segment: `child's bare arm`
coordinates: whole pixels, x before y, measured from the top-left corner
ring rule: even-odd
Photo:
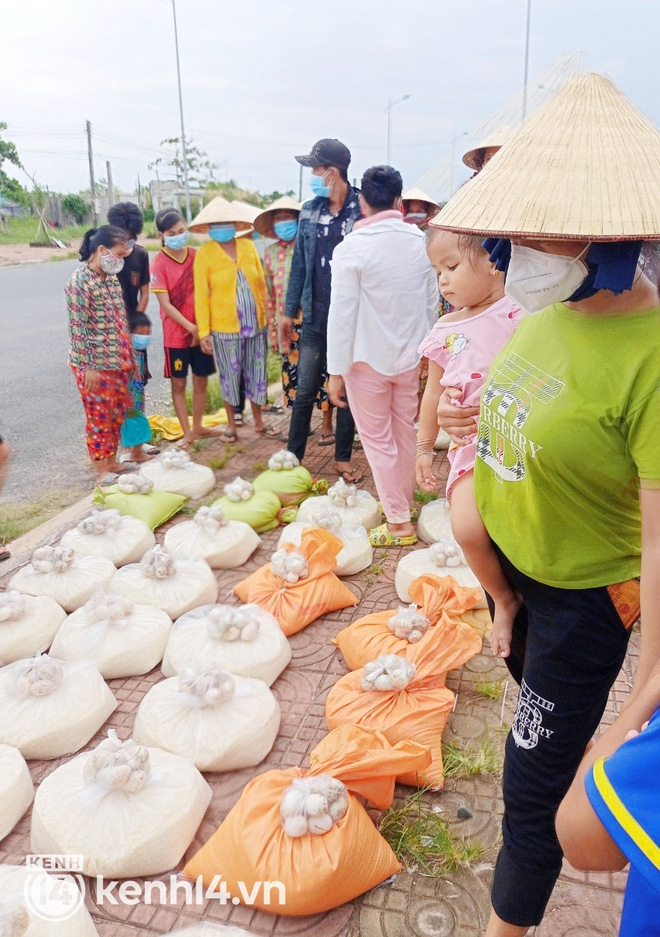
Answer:
[[[416,482],[423,491],[432,492],[436,485],[436,480],[432,473],[432,468],[434,457],[434,451],[433,447],[438,434],[438,428],[436,412],[442,388],[440,382],[444,372],[435,362],[429,360],[429,369],[427,382],[420,409],[416,451]]]

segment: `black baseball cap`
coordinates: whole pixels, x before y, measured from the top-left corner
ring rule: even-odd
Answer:
[[[351,163],[351,154],[349,149],[337,139],[324,138],[315,143],[309,155],[294,156],[297,162],[304,166],[314,168],[320,166],[331,166],[346,170]]]

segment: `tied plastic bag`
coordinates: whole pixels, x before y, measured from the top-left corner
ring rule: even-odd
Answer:
[[[234,587],[234,591],[243,602],[257,604],[268,611],[276,618],[285,634],[289,636],[301,630],[308,624],[328,612],[358,604],[358,597],[335,576],[336,557],[341,548],[341,541],[327,531],[313,528],[303,533],[299,550],[295,550],[289,543],[273,556],[285,554],[296,556],[292,561],[297,568],[301,557],[306,562],[307,574],[293,581],[282,575],[282,571],[289,569],[278,556],[274,570],[271,563],[267,564]]]
[[[264,681],[241,677],[219,668],[192,669],[187,667],[179,675],[154,685],[141,702],[135,720],[133,736],[138,743],[163,749],[189,759],[201,771],[232,771],[256,765],[263,760],[272,748],[279,729],[281,716],[279,704]]]
[[[298,523],[313,523],[313,513],[322,510],[335,510],[342,516],[342,526],[349,525],[357,525],[369,530],[381,524],[381,512],[375,498],[367,492],[358,490],[355,485],[346,483],[342,478],[330,488],[327,495],[319,498],[309,498],[301,504],[297,518]]]
[[[206,560],[212,568],[233,568],[245,564],[261,542],[261,537],[247,524],[240,521],[230,521],[220,506],[210,507],[205,506],[198,509],[193,519],[171,527],[165,534],[164,545],[176,557],[189,558],[196,557]]]
[[[27,765],[23,756],[17,748],[0,743],[0,841],[9,834],[28,809],[34,798],[34,786]],[[2,932],[2,920],[0,916],[0,935]]]
[[[79,755],[55,770],[39,786],[33,808],[30,846],[33,853],[81,856],[83,874],[111,878],[129,878],[159,874],[176,866],[193,838],[211,799],[211,788],[189,760],[158,749],[139,746],[132,739],[122,742],[111,729],[107,737],[92,751]]]
[[[304,773],[297,769],[267,771],[252,779],[217,831],[185,866],[184,877],[194,880],[200,875],[208,886],[216,873],[221,873],[231,895],[240,895],[238,881],[246,891],[255,893],[254,905],[261,910],[293,916],[314,915],[349,902],[401,870],[400,864],[355,795],[360,795],[382,810],[391,805],[396,774],[422,769],[428,762],[428,751],[409,740],[392,746],[381,733],[345,725],[324,738],[310,755],[310,768]],[[343,787],[348,791],[346,810],[325,832],[308,830],[301,835],[286,833],[282,815],[294,817],[298,803],[326,812],[344,796]],[[284,886],[283,904],[278,903],[278,892],[273,889],[269,904],[257,882],[281,882]],[[321,784],[322,800],[312,800],[318,791],[291,788],[298,780]],[[342,784],[337,786],[315,780],[327,777]],[[337,815],[343,811],[335,806]]]
[[[83,605],[99,587],[107,586],[116,571],[114,564],[107,557],[78,555],[70,547],[56,546],[45,546],[35,549],[29,564],[18,571],[10,580],[9,587],[27,595],[38,596],[49,596],[67,612],[71,612]]]
[[[295,838],[310,835],[322,835],[330,831],[345,815],[348,809],[349,795],[346,786],[339,780],[325,774],[320,776],[294,779],[284,793],[280,803],[280,812],[283,829],[286,835]]]
[[[412,622],[401,622],[401,610],[389,610],[373,613],[357,620],[337,634],[333,641],[339,648],[349,668],[355,671],[382,654],[405,654],[410,644],[418,642],[421,646],[432,638],[431,632],[440,629],[442,633],[442,642],[433,634],[436,657],[437,674],[443,676],[450,670],[457,669],[481,651],[481,640],[473,625],[471,610],[475,608],[480,599],[479,591],[458,586],[453,578],[424,575],[414,580],[409,589],[416,611],[412,614],[429,623],[429,628],[418,627]],[[412,633],[421,630],[422,634],[412,642],[406,632],[409,626]]]
[[[172,621],[164,611],[149,605],[137,605],[129,598],[105,592],[98,592],[81,608],[68,617],[58,632],[51,648],[52,655],[60,659],[69,661],[87,659],[94,662],[105,679],[128,677],[147,673],[161,661],[172,627]]]
[[[275,528],[280,524],[278,516],[282,506],[278,497],[270,491],[266,490],[256,491],[253,485],[238,476],[234,481],[225,485],[223,497],[214,502],[213,507],[219,506],[230,520],[245,522],[259,534]]]
[[[476,608],[486,608],[487,604],[485,594],[477,579],[468,566],[458,544],[453,540],[441,540],[424,549],[410,552],[403,555],[397,566],[395,577],[395,588],[400,599],[405,602],[410,601],[410,584],[418,577],[425,574],[440,576],[452,576],[460,586],[479,590],[479,601]]]
[[[49,596],[34,596],[25,595],[15,590],[0,593],[0,666],[14,661],[33,656],[48,649],[60,626],[66,617],[66,612]]]
[[[105,556],[117,567],[138,561],[146,551],[155,544],[155,538],[149,527],[142,521],[130,516],[123,516],[115,509],[100,510],[95,508],[90,515],[82,520],[73,528],[64,534],[61,541],[62,546],[69,547],[81,555],[90,555]]]
[[[40,869],[7,864],[1,864],[0,869],[0,937],[98,937],[98,933],[86,908],[77,884],[73,876],[56,877]],[[63,919],[62,908],[67,908],[67,918]]]
[[[117,701],[94,664],[89,661],[67,662],[42,655],[31,659],[18,661],[0,669],[0,743],[19,748],[25,758],[53,759],[78,751],[90,740],[117,707]]]
[[[157,545],[145,554],[140,563],[126,566],[117,571],[110,583],[110,592],[127,597],[138,603],[149,604],[161,609],[173,619],[198,606],[215,602],[218,594],[218,583],[207,561],[199,559],[175,559],[167,549]]]
[[[420,511],[417,529],[419,538],[429,544],[444,540],[453,540],[449,502],[444,497],[424,504]]]
[[[181,495],[176,495],[169,492],[155,489],[152,481],[139,473],[134,473],[120,478],[117,484],[106,488],[95,488],[93,503],[108,509],[115,509],[123,516],[132,516],[142,521],[152,531],[174,516],[181,509],[188,499]]]
[[[141,469],[141,474],[153,482],[155,488],[195,500],[204,497],[211,492],[215,485],[215,477],[211,468],[193,462],[185,450],[172,448],[167,450],[157,458],[144,464]]]
[[[384,655],[339,679],[331,689],[326,702],[326,722],[331,730],[341,725],[352,724],[381,731],[392,744],[410,739],[427,748],[431,755],[431,764],[418,772],[408,772],[398,775],[397,780],[406,785],[442,789],[444,783],[441,739],[443,730],[454,703],[454,693],[444,685],[445,673],[439,672],[437,649],[442,651],[443,637],[441,628],[430,628],[424,641],[409,644],[403,655]]]
[[[313,513],[311,523],[307,524],[296,521],[287,525],[283,530],[278,542],[278,549],[288,543],[299,547],[303,531],[316,527],[330,531],[345,545],[336,558],[336,575],[342,577],[356,574],[371,565],[374,551],[365,528],[357,525],[342,526],[342,517],[338,511],[326,509],[322,509]]]
[[[268,470],[263,472],[254,479],[254,491],[269,491],[277,496],[283,507],[299,505],[306,497],[324,493],[327,489],[327,483],[324,479],[315,481],[307,469],[300,465],[298,458],[292,453],[286,450],[281,450],[273,455],[268,461]]]
[[[186,668],[209,667],[221,667],[234,674],[260,680],[270,686],[290,662],[292,654],[291,646],[275,618],[268,612],[254,604],[238,607],[223,605],[207,605],[193,610],[176,621],[166,648],[162,668],[163,675],[170,677]]]

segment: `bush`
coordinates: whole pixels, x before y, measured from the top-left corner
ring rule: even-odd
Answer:
[[[145,222],[154,222],[155,218],[155,213],[153,207],[148,207],[143,210],[143,216]]]
[[[90,208],[81,196],[73,194],[68,194],[63,197],[62,202],[62,208],[65,213],[74,219],[76,224],[83,224],[90,212]]]

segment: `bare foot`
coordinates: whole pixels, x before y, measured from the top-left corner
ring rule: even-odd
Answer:
[[[222,436],[224,430],[224,426],[218,426],[216,427],[201,427],[198,433],[199,436],[209,437],[218,437]]]
[[[356,484],[362,480],[363,476],[359,470],[352,467],[350,462],[335,462],[334,465],[335,470],[347,484]]]
[[[197,436],[193,433],[185,434],[181,441],[177,443],[177,447],[184,450],[188,450],[197,440]]]
[[[388,522],[387,526],[390,533],[396,536],[405,537],[414,535],[415,531],[413,526],[410,522],[393,524]]]
[[[505,658],[509,656],[511,651],[511,642],[514,620],[523,602],[522,598],[519,593],[512,592],[507,596],[495,602],[492,630],[490,636],[490,643],[493,653],[496,657]]]

